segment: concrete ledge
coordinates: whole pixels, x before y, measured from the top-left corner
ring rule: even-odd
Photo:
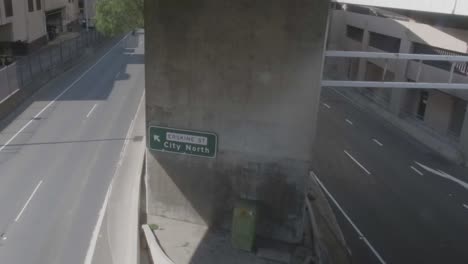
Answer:
[[[18,89],[12,93],[7,97],[4,100],[0,101],[0,120],[6,117],[7,116],[19,105],[27,98],[33,94],[32,90]]]
[[[163,250],[149,226],[146,224],[141,226],[145,235],[148,247],[149,248],[153,263],[162,264],[174,264],[174,262],[165,254]]]

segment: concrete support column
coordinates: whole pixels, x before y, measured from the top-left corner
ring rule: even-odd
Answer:
[[[400,115],[404,107],[405,103],[408,98],[408,89],[399,89],[395,88],[391,90],[390,111],[396,115]],[[395,73],[395,81],[400,82],[406,82],[406,73],[407,69],[408,61],[404,60],[398,60],[393,62]],[[402,38],[399,53],[411,53],[411,42]]]
[[[367,68],[367,59],[360,59],[359,61],[357,79],[359,81],[365,81],[365,77]],[[370,35],[369,31],[366,29],[364,29],[364,31],[361,49],[363,51],[367,51],[369,43]]]
[[[460,135],[460,144],[464,158],[465,165],[468,166],[468,106],[467,106],[464,117],[462,129]]]
[[[257,233],[263,236],[296,243],[302,239],[304,188],[310,170],[319,101],[326,24],[329,5],[329,0],[271,0],[267,1],[235,0],[145,0],[146,80],[146,125],[215,133],[218,137],[216,158],[208,158],[147,150],[148,190],[148,213],[194,223],[230,228],[234,203],[241,198],[254,200],[258,207]]]

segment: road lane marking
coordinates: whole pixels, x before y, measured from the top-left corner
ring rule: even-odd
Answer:
[[[350,154],[345,150],[344,149],[344,153],[353,161],[363,170],[369,175],[371,175],[371,173],[360,163]]]
[[[111,52],[128,36],[128,34],[125,36],[115,45],[108,51],[94,64],[89,68],[82,74],[64,90],[50,102],[40,111],[27,123],[16,133],[3,145],[0,148],[0,152],[4,150],[4,148],[8,146],[18,135],[22,132],[34,121],[45,111],[64,95],[67,92],[77,83],[98,64]]]
[[[315,178],[320,186],[330,199],[343,215],[350,225],[351,225],[358,235],[360,239],[364,241],[364,242],[380,262],[382,264],[386,264],[386,263],[381,256],[377,251],[371,244],[369,241],[360,230],[354,223],[344,210],[339,204],[336,200],[326,188],[323,184],[318,178],[316,175]]]
[[[97,106],[97,105],[96,103],[88,113],[86,117],[89,118],[89,117]]]
[[[440,170],[436,170],[429,167],[416,161],[415,162],[415,163],[424,169],[432,173],[441,177],[449,180],[458,184],[464,188],[468,190],[468,183],[465,182],[459,179],[444,172]]]
[[[425,175],[423,173],[414,167],[412,166],[409,167],[418,174],[422,176]]]
[[[351,125],[353,125],[353,122],[348,119],[346,119],[346,122]]]
[[[468,209],[468,205],[467,204],[463,204],[463,207],[466,209]]]
[[[371,140],[381,147],[384,145],[381,143],[381,142],[374,138],[374,139]]]
[[[18,222],[18,221],[28,205],[32,199],[35,194],[42,183],[43,181],[41,180],[37,185],[27,201],[26,202],[21,210],[17,216],[14,221],[17,222]]]
[[[94,229],[92,235],[88,249],[85,257],[84,264],[92,264],[92,262],[94,255],[97,243],[97,239],[99,238],[99,232],[101,229],[102,223],[106,212],[109,199],[113,186],[114,179],[119,171],[121,165],[123,160],[124,154],[126,150],[129,141],[130,136],[133,131],[136,119],[141,107],[143,101],[145,97],[145,92],[143,92],[142,96],[139,103],[137,110],[129,128],[127,132],[126,139],[124,145],[123,145],[120,153],[120,157],[116,167],[110,184],[108,189],[102,206],[98,214],[98,219]]]
[[[326,108],[331,109],[331,106],[325,103],[322,104],[326,107]]]

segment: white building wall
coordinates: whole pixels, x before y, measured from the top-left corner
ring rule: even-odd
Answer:
[[[46,28],[45,23],[44,10],[37,10],[36,5],[33,12],[28,12],[27,0],[13,0],[13,16],[5,20],[9,23],[12,23],[12,37],[11,41],[25,41],[29,43],[34,41],[43,36],[46,35]],[[3,0],[2,2],[2,10],[3,8]]]
[[[468,15],[468,1],[464,0],[333,0],[333,2],[346,3],[351,4],[372,6],[381,7],[412,10],[418,11],[438,13],[447,14]]]
[[[72,3],[67,0],[44,0],[45,2],[45,11],[46,13],[54,10],[61,9],[62,11],[62,17],[63,21],[62,25],[65,29],[65,26],[72,22],[76,21],[79,17],[79,11],[78,0],[72,0]]]
[[[430,91],[426,111],[424,121],[430,124],[432,128],[442,134],[446,134],[448,132],[449,126],[451,120],[452,110],[454,106],[454,99],[450,96],[441,92],[435,91]]]

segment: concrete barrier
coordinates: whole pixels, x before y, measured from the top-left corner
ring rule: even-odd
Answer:
[[[164,252],[162,248],[158,242],[153,232],[149,226],[145,224],[142,227],[151,256],[153,263],[158,264],[174,264],[174,263]]]

